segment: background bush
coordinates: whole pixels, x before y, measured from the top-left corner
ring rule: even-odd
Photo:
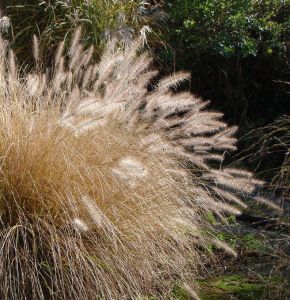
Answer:
[[[14,50],[21,62],[29,62],[32,57],[31,48],[31,38],[33,34],[39,36],[42,43],[40,50],[48,56],[53,52],[54,46],[64,39],[68,40],[75,28],[81,25],[84,31],[84,45],[96,45],[96,55],[100,54],[106,42],[109,38],[116,37],[126,44],[130,41],[134,35],[141,32],[145,40],[148,34],[152,33],[153,28],[157,33],[159,29],[156,21],[163,21],[164,15],[160,9],[158,4],[153,1],[139,1],[131,0],[117,1],[113,0],[97,1],[68,0],[56,1],[24,0],[25,1],[13,0],[0,0],[0,6],[4,14],[9,17],[12,25],[11,29],[7,32],[6,37],[10,38]],[[150,35],[154,38],[154,33]]]
[[[167,42],[171,47],[170,52],[160,51],[160,56],[164,66],[171,69],[189,69],[193,72],[191,85],[192,91],[212,100],[213,105],[225,112],[228,121],[241,125],[245,128],[260,126],[273,121],[281,112],[285,112],[285,107],[289,99],[289,86],[283,83],[289,76],[289,40],[289,15],[290,7],[289,2],[281,0],[270,1],[242,0],[168,0],[164,6],[170,17],[170,23],[166,36]]]

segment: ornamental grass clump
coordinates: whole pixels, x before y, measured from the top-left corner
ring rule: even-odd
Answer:
[[[251,193],[259,181],[254,180],[250,172],[222,167],[223,153],[235,149],[234,128],[228,126],[221,120],[222,114],[204,110],[208,103],[187,93],[175,93],[173,89],[190,76],[185,73],[177,73],[161,80],[153,90],[148,92],[147,85],[157,72],[150,68],[151,60],[142,49],[142,40],[136,40],[124,50],[111,40],[98,64],[91,63],[93,47],[85,51],[79,41],[81,34],[80,28],[75,35],[68,53],[64,54],[64,43],[60,43],[54,58],[54,68],[43,71],[38,52],[38,39],[34,38],[35,69],[28,74],[18,69],[15,57],[4,40],[0,41],[0,236],[0,299],[136,299],[142,296],[156,295],[167,300],[171,282],[180,281],[188,284],[210,258],[209,244],[215,241],[205,216],[210,212],[222,218],[227,213],[238,214],[245,205],[239,196]],[[219,248],[224,245],[220,242],[215,242]]]
[[[148,39],[152,45],[160,41],[160,32],[166,18],[166,14],[162,10],[162,1],[133,0],[124,0],[120,1],[112,0],[93,1],[73,0],[44,1],[34,0],[0,0],[0,32],[11,41],[12,47],[18,57],[19,63],[30,64],[32,57],[30,49],[31,37],[35,34],[41,37],[41,43],[39,47],[40,52],[49,60],[58,43],[63,40],[69,41],[77,27],[82,26],[84,33],[82,41],[85,47],[94,44],[95,46],[94,56],[99,58],[106,44],[106,41],[112,38],[117,38],[121,43],[126,44],[131,42],[139,33],[142,37],[145,44]]]
[[[244,144],[249,145],[245,150],[240,153],[238,161],[244,160],[254,168],[257,175],[265,180],[265,187],[268,194],[272,194],[273,197],[280,198],[280,205],[283,209],[284,200],[290,201],[290,178],[289,180],[290,172],[290,115],[283,115],[272,123],[262,127],[253,130],[243,137]],[[287,209],[287,201],[285,207]]]

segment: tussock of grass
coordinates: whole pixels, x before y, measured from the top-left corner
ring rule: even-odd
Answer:
[[[41,54],[49,58],[53,54],[54,48],[62,40],[69,41],[78,26],[82,26],[85,33],[82,40],[85,46],[96,45],[94,56],[99,58],[108,40],[116,38],[121,42],[126,44],[132,41],[133,38],[141,34],[145,42],[149,39],[153,42],[159,39],[160,28],[166,16],[161,7],[160,1],[147,1],[141,0],[133,1],[129,0],[117,1],[113,0],[97,1],[88,1],[78,0],[70,1],[66,0],[48,1],[31,0],[27,1],[17,0],[2,0],[0,4],[0,31],[11,41],[14,50],[18,55],[21,62],[30,63],[33,57],[30,49],[33,33],[41,38],[40,51]],[[1,15],[5,15],[3,19]]]
[[[221,168],[222,151],[235,149],[233,135],[236,129],[227,127],[221,120],[221,114],[203,111],[206,104],[188,93],[176,94],[171,90],[189,76],[182,73],[161,80],[155,90],[149,93],[145,87],[156,72],[150,69],[150,58],[141,49],[142,41],[137,40],[124,50],[118,48],[113,42],[108,45],[98,65],[90,64],[93,48],[85,51],[79,43],[81,31],[77,30],[68,55],[63,55],[63,42],[55,55],[54,68],[43,73],[41,62],[38,57],[38,41],[34,38],[34,50],[37,64],[35,70],[30,75],[19,71],[13,54],[7,46],[4,40],[0,41],[0,149],[1,156],[0,189],[1,234],[0,243],[0,299],[96,299],[97,295],[109,299],[135,299],[144,295],[157,295],[165,300],[170,289],[167,283],[177,279],[183,283],[192,278],[209,258],[206,249],[210,237],[205,234],[210,227],[205,215],[209,212],[222,218],[224,213],[239,214],[239,192],[251,193],[259,181],[254,180],[249,172],[233,169]],[[215,169],[208,162],[217,160],[219,167]]]
[[[239,161],[246,161],[254,167],[258,176],[266,181],[267,193],[271,193],[274,197],[278,196],[281,200],[279,204],[281,208],[287,208],[287,202],[285,206],[284,200],[290,200],[290,182],[289,178],[290,172],[290,116],[284,115],[272,123],[260,128],[253,130],[243,137],[244,141],[251,145],[239,155]],[[273,204],[269,206],[273,208]]]

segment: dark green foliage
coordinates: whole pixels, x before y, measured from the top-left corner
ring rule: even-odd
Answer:
[[[290,20],[289,16],[290,4],[282,0],[266,1],[246,0],[168,0],[166,4],[166,9],[170,16],[171,23],[169,27],[167,38],[168,44],[173,47],[169,53],[160,53],[165,65],[170,65],[175,69],[191,69],[193,77],[191,84],[192,90],[212,100],[215,106],[222,109],[226,114],[227,119],[234,123],[249,127],[254,127],[270,122],[282,112],[285,112],[285,106],[289,97],[287,90],[288,86],[283,83],[289,76],[289,67],[287,53],[289,54],[289,32]]]
[[[226,58],[234,56],[245,57],[251,55],[256,56],[259,52],[270,56],[274,51],[285,52],[285,45],[283,41],[287,33],[287,21],[289,26],[289,20],[286,20],[286,1],[257,1],[241,0],[237,1],[219,0],[208,0],[204,1],[196,0],[180,0],[176,1],[169,1],[168,7],[171,11],[172,19],[183,27],[174,29],[174,33],[185,42],[194,50],[201,52],[205,51],[211,54],[219,54]]]

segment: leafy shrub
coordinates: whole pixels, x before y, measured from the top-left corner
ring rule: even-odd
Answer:
[[[82,35],[79,29],[72,40],[68,55],[64,55],[64,42],[60,43],[54,58],[54,68],[43,73],[38,53],[38,40],[34,38],[34,53],[37,67],[28,74],[18,70],[14,54],[2,39],[0,43],[0,143],[1,164],[0,181],[1,216],[0,231],[0,299],[50,298],[55,299],[94,299],[98,296],[108,299],[126,299],[155,294],[167,300],[168,282],[178,279],[183,282],[193,279],[197,271],[210,259],[207,245],[213,242],[230,253],[235,254],[231,249],[210,235],[211,226],[206,220],[206,215],[210,212],[222,218],[227,213],[239,214],[240,208],[245,206],[240,198],[240,193],[251,194],[259,181],[254,180],[251,173],[242,170],[222,168],[223,151],[235,150],[234,128],[228,127],[221,119],[222,114],[203,110],[209,104],[188,93],[175,94],[172,90],[189,75],[182,72],[162,79],[153,91],[148,92],[146,86],[156,72],[150,69],[151,60],[146,52],[142,51],[142,40],[137,40],[123,50],[114,42],[109,43],[99,63],[95,64],[91,62],[93,47],[85,51],[79,41]],[[218,161],[218,169],[211,166],[213,161]]]
[[[250,0],[228,1],[206,0],[208,1],[190,0],[180,0],[167,4],[171,11],[171,15],[175,21],[183,24],[183,27],[176,28],[174,33],[193,50],[201,52],[209,52],[219,54],[224,57],[229,57],[233,56],[246,57],[251,55],[256,56],[259,52],[269,56],[275,51],[283,54],[285,51],[285,40],[288,28],[289,22],[286,18],[286,8],[287,6],[285,1],[262,1],[264,2]]]
[[[171,21],[168,32],[167,40],[174,50],[168,54],[161,53],[165,66],[172,65],[176,69],[192,69],[192,79],[191,86],[193,91],[213,100],[215,106],[223,110],[226,114],[226,118],[233,123],[240,124],[247,127],[260,126],[273,121],[283,110],[287,102],[287,87],[273,80],[287,80],[289,69],[289,60],[288,56],[289,48],[289,2],[282,0],[269,1],[243,0],[234,1],[222,0],[180,0],[172,1],[168,0],[165,5]]]

